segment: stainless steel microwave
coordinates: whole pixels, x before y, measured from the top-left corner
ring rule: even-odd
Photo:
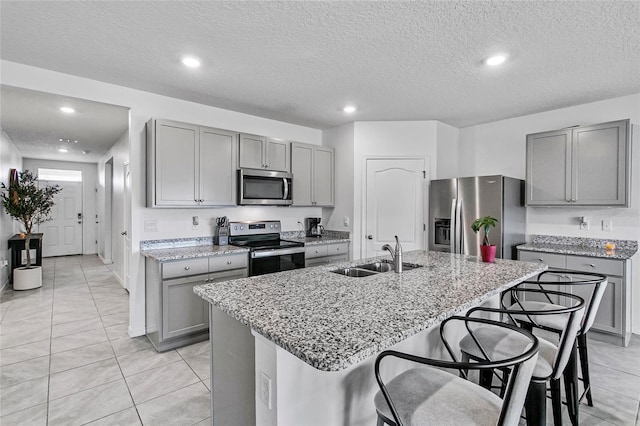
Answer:
[[[271,171],[244,168],[238,170],[238,205],[292,205],[292,174],[287,172]]]

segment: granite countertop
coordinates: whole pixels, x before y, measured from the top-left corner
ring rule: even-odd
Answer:
[[[144,256],[162,262],[177,260],[181,260],[204,257],[242,253],[248,253],[248,248],[242,248],[229,245],[225,246],[218,246],[211,244],[208,245],[196,245],[192,246],[176,247],[149,249],[143,249],[140,253]]]
[[[508,260],[497,259],[495,264],[482,263],[477,257],[425,251],[404,252],[404,261],[419,264],[424,267],[397,274],[389,272],[361,278],[348,277],[330,272],[335,269],[367,263],[381,258],[364,259],[356,262],[342,262],[329,265],[196,286],[194,292],[240,322],[317,369],[325,371],[339,371],[370,357],[419,332],[439,323],[446,318],[469,308],[523,280],[535,275],[546,269],[546,265]]]
[[[298,242],[302,243],[306,246],[310,246],[324,244],[335,244],[339,243],[350,242],[350,238],[336,237],[328,237],[322,236],[324,237],[292,237],[284,238],[288,241]]]
[[[610,240],[576,237],[569,237],[538,235],[532,235],[532,243],[523,244],[516,247],[520,250],[573,255],[624,260],[630,259],[637,251],[637,241],[627,240]],[[615,244],[616,248],[613,250],[608,250],[604,247],[608,242]]]
[[[303,231],[286,231],[281,233],[281,238],[290,241],[302,243],[306,246],[325,244],[332,244],[350,242],[349,232],[341,231],[325,230],[322,237],[305,237]]]

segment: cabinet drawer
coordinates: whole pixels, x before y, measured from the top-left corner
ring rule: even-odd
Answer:
[[[216,256],[209,258],[209,271],[214,272],[224,270],[243,268],[248,268],[248,253],[243,253],[241,254]]]
[[[572,256],[568,255],[566,258],[566,268],[572,270],[601,273],[605,275],[623,276],[623,261],[610,259],[593,258],[589,257]]]
[[[324,257],[328,255],[328,246],[326,245],[313,245],[311,246],[305,247],[305,258],[308,259],[319,257]]]
[[[341,243],[337,244],[333,244],[327,245],[327,255],[330,256],[346,255],[348,252],[348,243]]]
[[[163,263],[162,268],[162,279],[203,274],[208,274],[209,265],[207,257],[188,260]]]
[[[523,251],[519,251],[519,260],[523,261],[541,263],[545,264],[553,268],[565,268],[565,260],[566,256],[561,254],[547,253],[539,252]]]

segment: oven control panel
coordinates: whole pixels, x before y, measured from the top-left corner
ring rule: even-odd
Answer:
[[[229,226],[230,232],[230,236],[237,236],[256,235],[265,234],[280,233],[281,229],[281,221],[245,221],[243,222],[230,222]]]

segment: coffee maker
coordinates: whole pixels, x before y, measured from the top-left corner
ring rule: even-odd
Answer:
[[[321,237],[323,232],[324,228],[320,223],[322,218],[305,218],[305,233],[306,237]]]

